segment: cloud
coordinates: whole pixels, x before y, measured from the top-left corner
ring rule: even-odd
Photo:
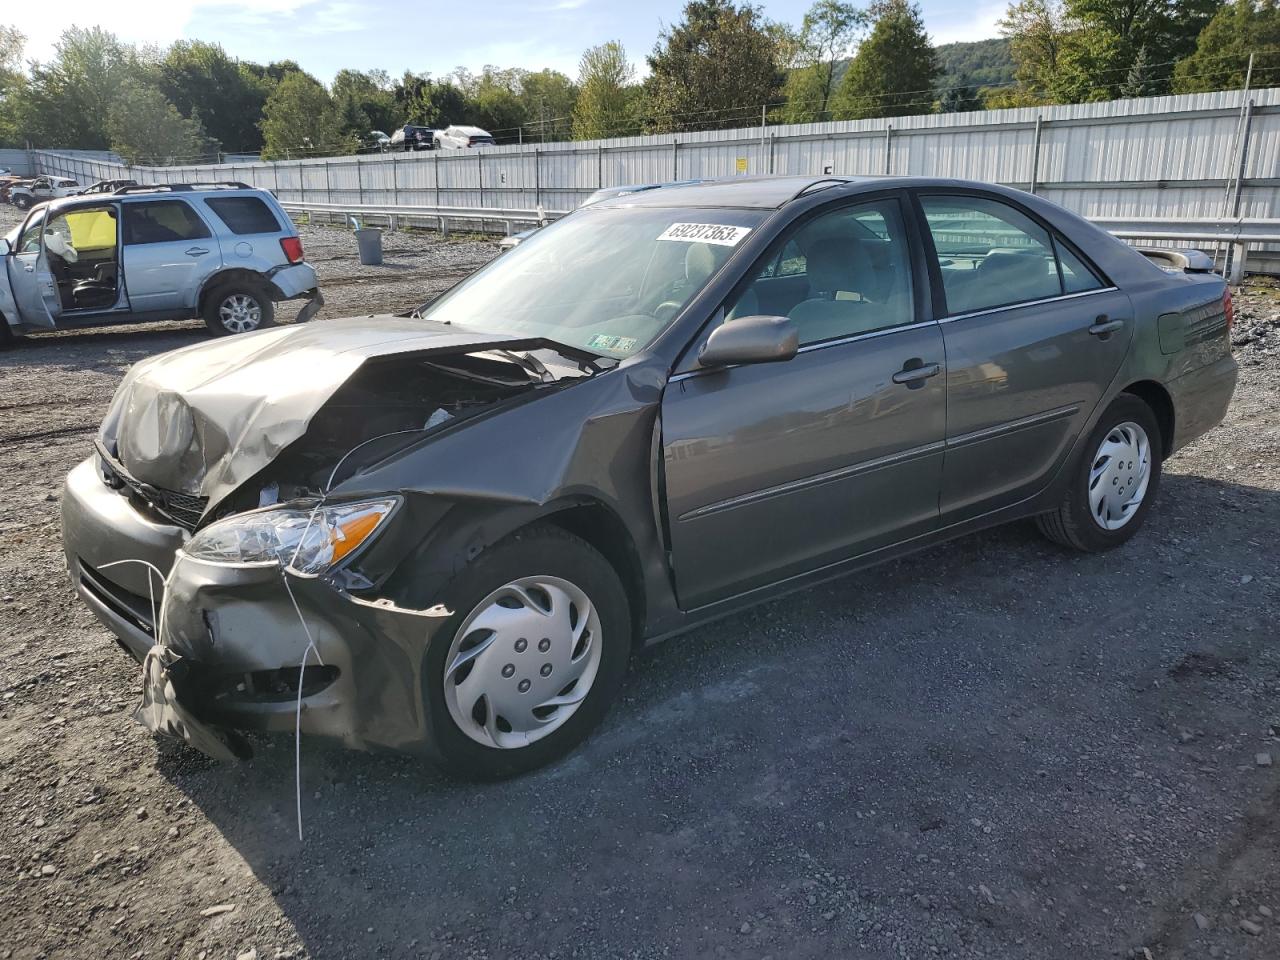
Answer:
[[[935,14],[928,18],[926,26],[934,45],[956,42],[967,42],[998,37],[999,33],[997,22],[1005,15],[1007,4],[1000,2],[979,4],[968,12],[958,11],[952,14]]]

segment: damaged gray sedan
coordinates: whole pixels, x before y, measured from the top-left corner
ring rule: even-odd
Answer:
[[[602,202],[553,224],[414,314],[320,322],[197,345],[136,364],[121,383],[90,457],[69,474],[62,512],[67,563],[80,596],[145,667],[143,721],[218,756],[245,752],[239,730],[304,731],[358,747],[418,751],[467,776],[506,776],[544,764],[582,740],[617,696],[632,649],[767,598],[994,524],[1033,516],[1049,538],[1081,550],[1119,546],[1139,529],[1157,491],[1162,460],[1221,420],[1234,388],[1229,292],[1212,274],[1163,271],[1123,243],[1038,197],[989,185],[912,179],[773,178],[674,187]]]

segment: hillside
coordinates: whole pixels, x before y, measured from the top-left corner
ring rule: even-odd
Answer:
[[[941,69],[938,82],[938,89],[954,88],[968,86],[976,89],[983,86],[1008,83],[1014,79],[1014,63],[1009,52],[1009,41],[1003,38],[994,38],[980,41],[949,43],[935,47]],[[849,64],[848,59],[837,63],[835,74],[835,85],[837,89]]]

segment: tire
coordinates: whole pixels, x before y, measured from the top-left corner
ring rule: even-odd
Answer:
[[[1035,517],[1040,532],[1053,542],[1085,552],[1098,552],[1114,548],[1126,542],[1140,529],[1157,494],[1161,475],[1164,438],[1152,410],[1140,397],[1122,393],[1108,407],[1085,443],[1081,457],[1074,467],[1070,485],[1058,508]],[[1144,483],[1141,463],[1132,450],[1141,448],[1141,435],[1145,435],[1147,463]],[[1135,459],[1116,456],[1115,451],[1127,450]]]
[[[442,600],[454,613],[435,637],[423,664],[423,696],[438,758],[447,773],[468,779],[489,780],[513,776],[541,767],[571,751],[601,721],[622,686],[632,646],[632,623],[627,595],[616,572],[601,554],[584,541],[550,525],[536,525],[512,535],[479,555],[442,591]],[[575,622],[582,627],[579,639],[536,622],[542,610],[525,610],[505,589],[522,582],[525,595],[552,610],[546,622],[553,625],[562,606],[540,603],[552,595],[538,592],[542,584],[561,592],[559,603],[576,589],[594,613]],[[572,699],[584,679],[588,680],[586,696],[575,704],[554,706],[532,705],[536,699]],[[497,606],[512,608],[494,619],[481,616]],[[502,730],[504,705],[511,705],[511,719]],[[575,674],[579,676],[563,689],[558,684]],[[501,627],[497,631],[483,628],[486,621]],[[557,642],[537,635],[544,628]],[[479,649],[473,661],[465,662],[465,655]],[[499,746],[490,736],[506,741]]]
[[[264,286],[242,281],[233,281],[217,286],[206,295],[201,315],[210,330],[216,337],[251,332],[274,325],[274,305]],[[224,314],[224,305],[229,312]]]
[[[33,204],[31,198],[27,197],[24,195],[19,195],[11,201],[14,206],[23,211],[28,210]]]

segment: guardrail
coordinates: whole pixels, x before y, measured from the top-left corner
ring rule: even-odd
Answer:
[[[1236,285],[1242,281],[1250,244],[1280,243],[1280,220],[1256,218],[1142,218],[1092,217],[1091,221],[1119,238],[1129,240],[1172,240],[1193,243],[1209,243],[1228,246],[1230,253],[1225,267],[1226,279]]]
[[[442,234],[447,235],[450,223],[475,223],[482,233],[486,224],[499,223],[504,226],[506,234],[510,236],[514,224],[544,225],[565,215],[569,211],[552,211],[537,209],[442,206],[420,206],[365,204],[343,204],[282,201],[281,204],[288,213],[305,213],[313,217],[318,214],[330,218],[336,215],[343,218],[358,217],[363,221],[385,219],[389,228],[393,230],[406,221],[433,221]]]

